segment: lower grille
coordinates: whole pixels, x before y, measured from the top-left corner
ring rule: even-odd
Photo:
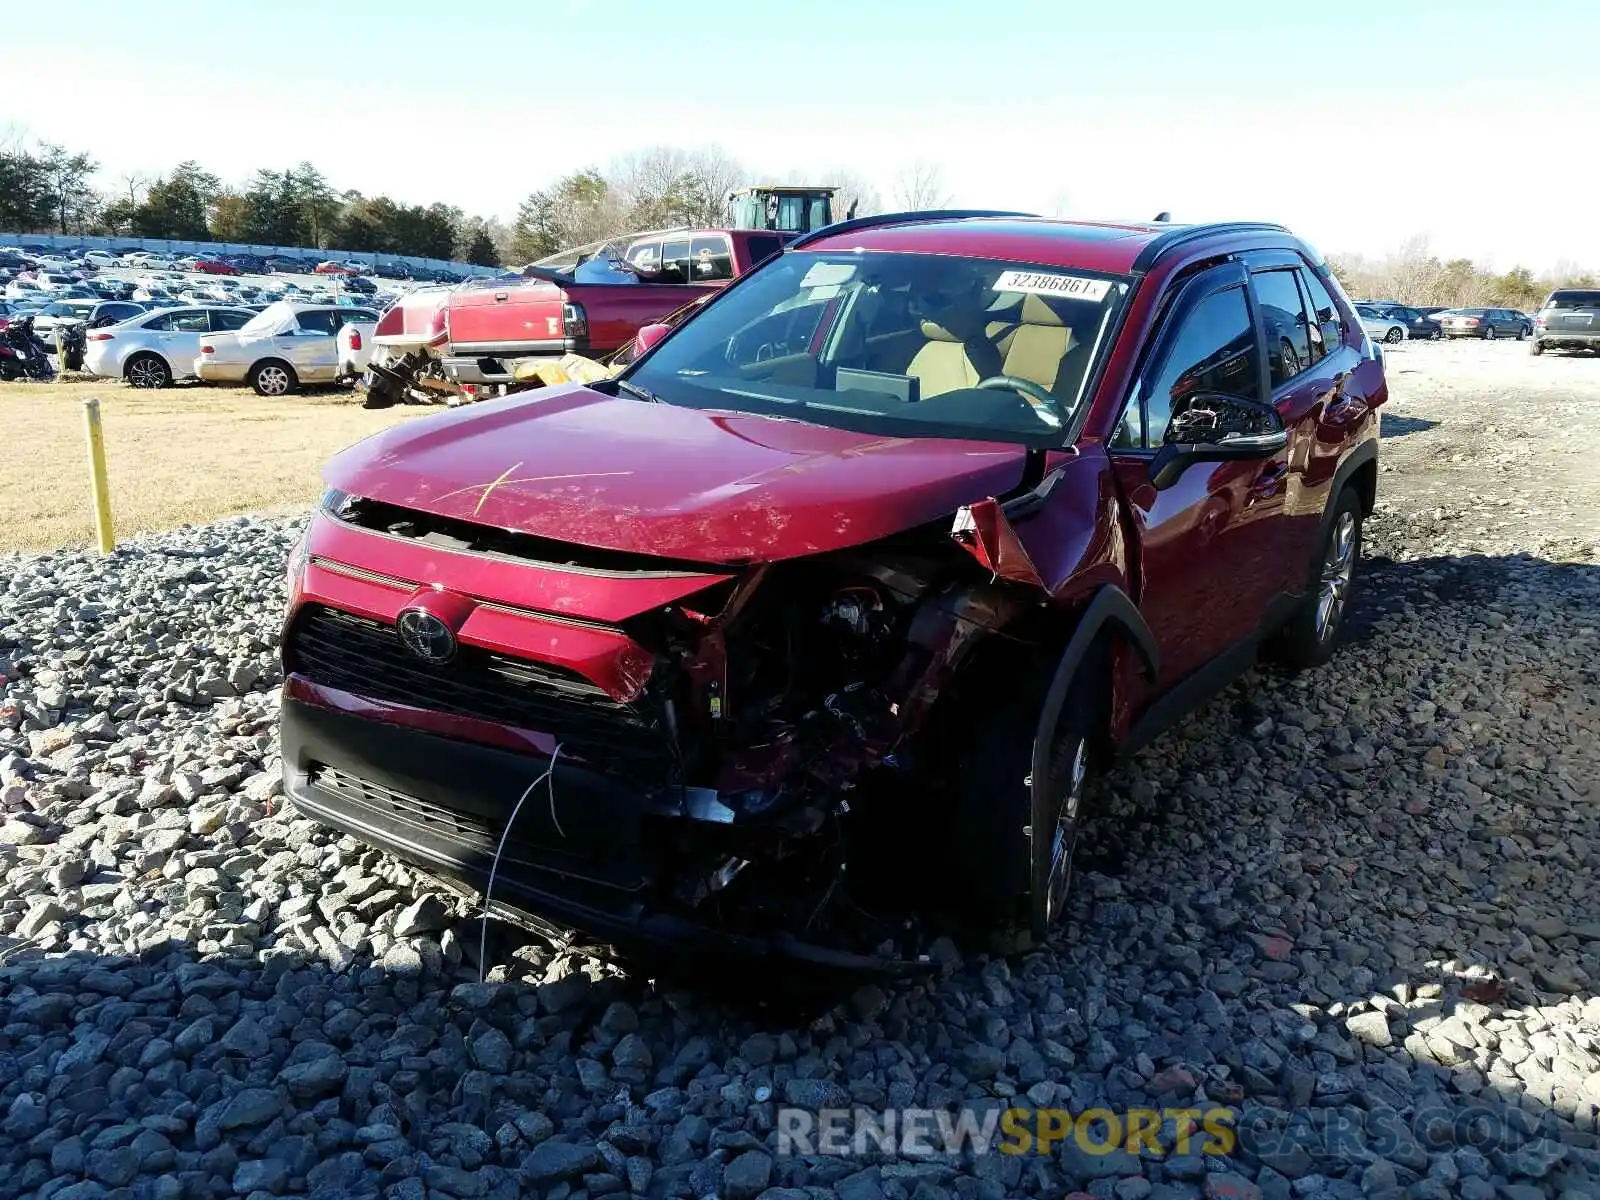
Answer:
[[[479,719],[549,734],[562,743],[562,757],[659,785],[676,777],[673,743],[649,700],[619,703],[584,677],[555,665],[513,658],[462,644],[452,662],[438,668],[421,662],[406,650],[393,626],[318,605],[307,605],[297,616],[286,642],[285,656],[288,669],[315,683],[376,700]]]
[[[308,784],[337,801],[349,816],[380,830],[388,829],[409,841],[444,851],[453,859],[470,863],[477,873],[487,874],[503,832],[476,815],[444,807],[321,763],[309,763]],[[531,843],[517,833],[524,822],[520,819],[506,839],[500,869],[519,868],[550,872],[621,890],[636,890],[644,881],[619,860],[609,864],[565,854]]]

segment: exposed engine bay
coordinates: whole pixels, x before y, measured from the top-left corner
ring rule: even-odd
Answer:
[[[1001,631],[1038,598],[981,570],[941,526],[837,554],[778,564],[628,623],[628,632],[657,655],[658,666],[644,692],[664,714],[681,773],[660,795],[675,819],[660,827],[674,853],[674,898],[722,927],[754,932],[777,926],[799,937],[886,956],[911,954],[918,934],[905,915],[915,907],[904,903],[908,863],[894,860],[916,844],[904,824],[931,817],[950,762],[935,731],[960,700],[946,686],[977,644]]]

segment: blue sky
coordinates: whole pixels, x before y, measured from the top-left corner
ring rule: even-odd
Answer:
[[[256,167],[312,159],[337,186],[509,217],[521,196],[566,172],[653,143],[716,144],[764,173],[854,171],[891,199],[896,175],[916,159],[937,164],[953,201],[1090,217],[1260,218],[1284,221],[1329,252],[1383,253],[1420,234],[1439,252],[1544,269],[1566,259],[1600,267],[1600,65],[1600,5],[1518,6],[1486,0],[1299,3],[1038,0],[883,2],[805,0],[773,6],[770,19],[751,0],[482,2],[251,0],[243,4],[58,0],[44,22],[0,53],[0,126],[92,151],[109,186],[128,170],[159,171],[188,156],[237,181]]]

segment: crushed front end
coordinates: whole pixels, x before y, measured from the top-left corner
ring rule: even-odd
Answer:
[[[843,968],[916,969],[924,935],[896,902],[919,824],[931,824],[941,762],[936,717],[958,663],[1039,597],[983,568],[950,537],[948,520],[851,549],[775,563],[704,564],[580,546],[331,492],[296,553],[283,640],[285,667],[282,731],[286,790],[300,810],[480,895],[495,860],[492,910],[548,934],[567,929],[625,949],[666,947],[783,956]]]

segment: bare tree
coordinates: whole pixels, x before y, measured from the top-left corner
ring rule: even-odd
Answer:
[[[894,187],[894,199],[903,211],[917,211],[947,207],[952,200],[944,182],[941,167],[922,159],[903,167],[896,177]]]
[[[128,206],[137,207],[141,199],[141,195],[157,177],[153,176],[141,171],[131,171],[119,175],[119,183],[126,192]]]

